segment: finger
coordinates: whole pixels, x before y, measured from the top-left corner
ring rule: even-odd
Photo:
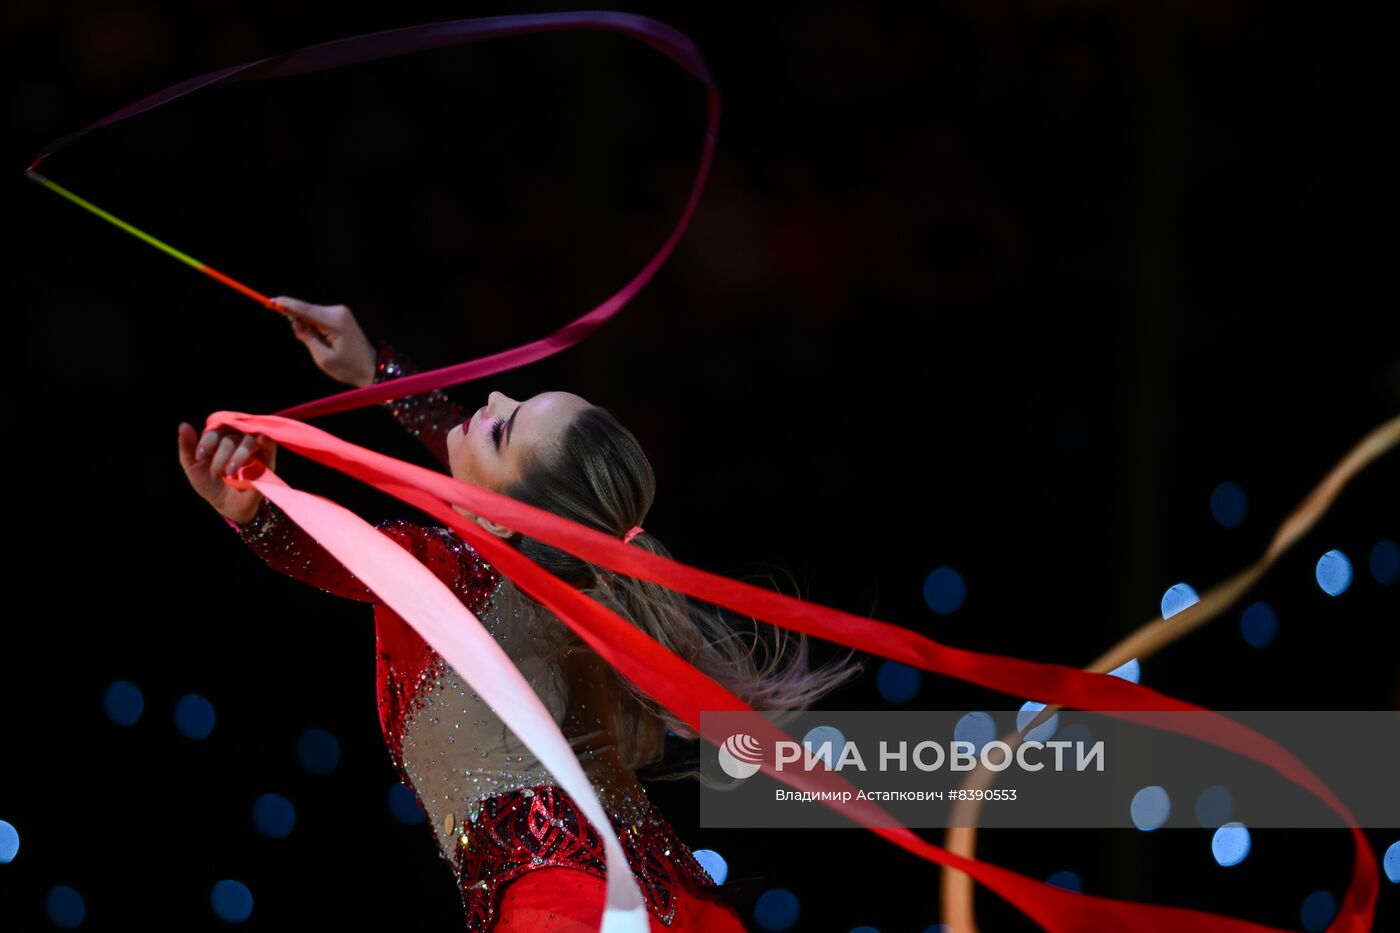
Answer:
[[[224,466],[232,455],[237,446],[237,438],[231,435],[220,439],[219,444],[210,461],[209,470],[210,474],[216,477],[220,475]]]
[[[256,435],[248,434],[243,437],[225,465],[223,472],[230,476],[251,457],[259,449],[259,442]]]
[[[316,325],[292,317],[292,330],[296,338],[314,352],[316,347],[329,345],[330,333],[321,329]]]
[[[277,296],[274,300],[287,309],[290,317],[301,319],[305,322],[310,322],[323,327],[332,327],[334,322],[328,308],[306,302],[286,296]]]
[[[182,467],[188,469],[195,464],[195,447],[197,439],[197,434],[191,424],[181,421],[178,428],[178,438],[179,456]]]
[[[195,451],[195,461],[200,462],[205,460],[213,450],[219,442],[220,434],[217,429],[208,429],[203,434]]]

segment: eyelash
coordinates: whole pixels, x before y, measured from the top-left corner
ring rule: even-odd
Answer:
[[[493,424],[491,430],[491,434],[495,447],[499,450],[502,431],[504,423],[504,419],[497,419]]]

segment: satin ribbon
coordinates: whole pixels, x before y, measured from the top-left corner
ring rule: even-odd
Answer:
[[[261,432],[294,451],[350,474],[439,518],[525,590],[543,602],[622,673],[704,735],[699,710],[743,709],[737,698],[598,603],[567,586],[448,506],[453,502],[606,567],[660,583],[742,612],[869,652],[1010,693],[1112,714],[1121,709],[1205,710],[1106,675],[952,648],[886,623],[808,603],[656,557],[582,526],[435,472],[365,451],[292,419],[345,411],[517,368],[572,346],[591,334],[635,296],[669,255],[692,216],[711,161],[719,110],[718,90],[690,40],[674,29],[644,17],[608,11],[485,18],[415,26],[325,43],[196,77],[161,91],[47,145],[31,167],[88,132],[215,83],[306,73],[488,38],[565,28],[600,29],[630,34],[671,58],[707,85],[709,124],[695,184],[678,226],[649,263],[613,297],[546,338],[498,354],[333,395],[262,416],[217,411],[205,425]],[[478,640],[476,617],[439,602],[416,602],[399,580],[428,585],[386,549],[403,550],[382,534],[368,535],[338,507],[291,489],[253,463],[228,482],[258,487],[358,575],[380,560],[393,561],[399,572],[377,579],[381,597],[403,606],[402,616],[457,669],[501,703],[511,699],[514,686],[468,655],[465,646]],[[1270,928],[1198,911],[1131,903],[1071,892],[932,846],[904,828],[881,827],[873,803],[856,814],[861,823],[922,858],[965,872],[1002,896],[1048,930],[1178,930],[1190,924],[1198,933],[1239,933]],[[1320,782],[1285,750],[1220,716],[1196,737],[1215,742],[1241,741],[1247,753],[1329,802],[1350,824],[1358,851],[1352,883],[1329,933],[1369,929],[1378,886],[1375,860],[1354,821]],[[618,861],[615,837],[608,844],[609,903],[602,922],[605,931],[637,928],[636,887]],[[557,728],[538,721],[537,701],[516,697],[524,707],[515,713],[520,738],[542,757],[556,755]],[[850,786],[834,772],[771,772],[772,777],[810,789]],[[597,799],[586,785],[578,801],[592,817]],[[555,761],[565,778],[578,778],[567,763]]]

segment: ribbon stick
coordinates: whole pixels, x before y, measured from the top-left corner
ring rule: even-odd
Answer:
[[[204,263],[184,253],[89,202],[37,172],[32,167],[25,171],[30,179],[161,250],[169,255],[220,282],[272,309],[285,314],[285,310],[279,303]]]
[[[300,454],[355,477],[438,518],[578,634],[622,674],[717,745],[727,736],[710,734],[699,717],[700,710],[732,710],[737,699],[687,663],[658,648],[654,641],[600,604],[559,582],[513,548],[451,508],[454,504],[569,551],[585,559],[793,629],[1012,694],[1036,696],[1190,736],[1259,761],[1328,804],[1350,827],[1357,853],[1351,885],[1331,931],[1369,930],[1378,889],[1377,865],[1350,812],[1310,770],[1279,744],[1219,714],[1115,677],[1065,667],[954,649],[894,625],[825,607],[714,574],[624,545],[613,537],[500,494],[347,443],[323,431],[294,420],[224,411],[211,414],[207,428],[226,426],[266,436]],[[853,814],[820,796],[816,798],[918,856],[964,872],[983,883],[1052,932],[1092,929],[1174,930],[1187,923],[1203,933],[1238,933],[1271,929],[1248,922],[1180,908],[1130,903],[1069,892],[925,843],[906,828],[881,825],[876,813],[860,808]],[[1166,725],[1133,713],[1146,710],[1193,711],[1204,715]],[[1400,438],[1399,417],[1385,427],[1391,446]],[[816,789],[847,786],[818,772]],[[789,783],[800,779],[779,771],[771,776]]]

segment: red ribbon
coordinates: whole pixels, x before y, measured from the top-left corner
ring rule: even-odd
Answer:
[[[1351,887],[1331,928],[1332,933],[1369,931],[1379,884],[1376,862],[1350,812],[1307,767],[1279,744],[1217,713],[1109,675],[952,648],[896,625],[808,602],[693,567],[624,544],[618,539],[496,492],[350,444],[314,426],[277,416],[220,411],[210,415],[206,428],[226,427],[264,435],[303,456],[357,478],[438,518],[522,589],[531,594],[628,678],[717,746],[728,736],[700,718],[701,711],[747,711],[738,698],[601,604],[563,583],[511,546],[453,509],[454,504],[615,571],[647,580],[766,621],[1011,694],[1033,696],[1194,737],[1259,761],[1326,802],[1349,826],[1358,851]],[[1089,930],[1182,930],[1186,924],[1205,933],[1257,933],[1274,928],[1185,908],[1140,904],[1070,892],[930,844],[894,821],[873,803],[846,809],[816,798],[923,859],[967,872],[1054,933]],[[765,761],[764,773],[806,791],[855,790],[837,771],[776,771]],[[263,471],[262,463],[246,464],[229,483],[244,489]],[[1168,724],[1135,712],[1164,710],[1201,713]],[[764,732],[767,739],[791,738],[777,730]]]
[[[575,523],[444,475],[355,447],[295,419],[349,410],[514,369],[576,345],[622,309],[651,278],[675,246],[695,210],[713,155],[720,102],[715,84],[690,38],[663,23],[631,14],[597,11],[468,19],[400,28],[316,45],[193,78],[149,96],[43,148],[33,166],[86,133],[213,84],[315,72],[430,49],[536,31],[595,29],[625,33],[658,49],[708,86],[708,126],[695,183],[680,221],[654,258],[614,296],[548,337],[497,354],[333,395],[262,416],[216,411],[206,427],[226,426],[262,433],[297,452],[356,477],[443,520],[526,591],[543,602],[631,680],[701,733],[700,710],[736,709],[734,696],[604,607],[568,587],[449,507],[453,502],[600,565],[665,585],[757,618],[921,668],[1019,696],[1132,719],[1124,710],[1209,711],[1111,676],[949,647],[891,624],[802,601],[655,556]],[[927,843],[905,828],[869,827],[875,832],[924,859],[966,872],[1051,931],[1194,930],[1198,933],[1243,933],[1273,928],[1195,910],[1139,904],[1067,891]],[[1212,714],[1182,731],[1260,761],[1324,800],[1348,822],[1357,849],[1351,884],[1328,933],[1369,931],[1379,886],[1375,858],[1352,817],[1316,776],[1277,744],[1223,717]],[[810,772],[811,787],[848,785],[835,772]],[[245,487],[261,464],[251,464],[230,482]]]

